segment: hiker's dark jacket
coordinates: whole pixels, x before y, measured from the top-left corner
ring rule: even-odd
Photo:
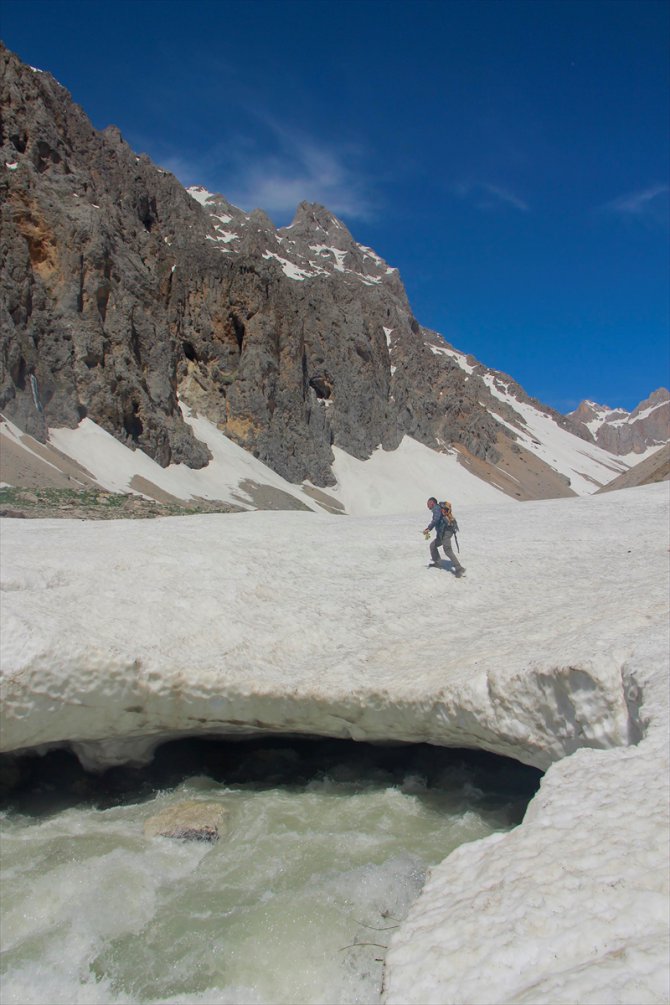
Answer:
[[[435,503],[431,508],[432,516],[432,520],[427,529],[428,531],[435,529],[437,536],[440,536],[446,525],[441,509],[438,503]]]

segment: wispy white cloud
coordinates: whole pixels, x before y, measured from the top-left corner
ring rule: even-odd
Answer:
[[[490,211],[503,208],[509,208],[525,213],[530,212],[530,204],[508,188],[487,182],[465,182],[457,185],[454,189],[459,198],[472,200],[477,208],[483,211]]]
[[[321,202],[335,213],[362,220],[373,215],[374,205],[363,174],[355,171],[356,152],[346,148],[339,149],[299,135],[282,133],[276,134],[280,140],[279,148],[269,152],[257,152],[245,151],[234,158],[229,181],[229,199],[246,210],[257,207],[282,216],[294,210],[300,201]]]
[[[203,173],[205,169],[202,163],[194,159],[192,160],[179,154],[166,154],[162,156],[155,153],[151,157],[160,168],[174,174],[185,187],[195,184],[202,183],[203,177]]]
[[[667,221],[668,213],[667,201],[670,190],[670,186],[666,184],[656,184],[635,191],[623,194],[600,207],[601,211],[630,219],[648,220],[665,218]]]
[[[488,195],[493,202],[497,202],[508,205],[515,209],[525,212],[530,212],[530,205],[524,200],[511,191],[492,184],[483,184],[482,188]]]
[[[156,158],[161,166],[175,174],[184,185],[200,184],[223,195],[235,205],[247,211],[257,208],[264,210],[279,224],[288,221],[301,201],[322,203],[334,213],[353,219],[368,219],[374,216],[377,204],[365,167],[365,151],[353,144],[319,140],[255,114],[254,130],[229,136],[205,150],[200,157],[168,153]]]

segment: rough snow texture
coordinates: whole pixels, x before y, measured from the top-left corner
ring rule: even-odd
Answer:
[[[387,1003],[474,1002],[662,1002],[667,1001],[668,485],[662,484],[585,499],[464,507],[459,513],[464,580],[425,566],[423,489],[417,497],[417,517],[342,518],[308,513],[250,513],[137,522],[3,521],[2,665],[5,669],[3,741],[6,751],[69,743],[87,765],[101,766],[148,757],[157,742],[176,735],[276,731],[479,746],[549,769],[522,827],[464,847],[439,865],[390,947],[386,977]]]
[[[668,819],[667,678],[668,640],[656,639],[641,643],[624,665],[624,684],[631,698],[643,697],[639,713],[645,735],[639,746],[610,751],[581,750],[550,768],[521,825],[515,831],[462,846],[436,868],[387,955],[387,1005],[506,1002],[581,1005],[664,1003],[668,1001]]]

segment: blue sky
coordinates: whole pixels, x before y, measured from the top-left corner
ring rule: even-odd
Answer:
[[[27,63],[51,72],[67,87],[98,128],[115,123],[132,147],[175,173],[185,185],[200,183],[244,209],[261,206],[279,226],[289,222],[300,200],[319,201],[344,220],[355,237],[399,268],[417,319],[486,364],[510,373],[529,393],[565,412],[585,398],[630,409],[657,387],[670,384],[670,234],[669,229],[670,5],[659,0],[361,0],[272,0],[61,2],[57,0],[1,0],[0,38]]]

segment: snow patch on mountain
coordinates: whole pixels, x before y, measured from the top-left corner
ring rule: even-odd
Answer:
[[[267,251],[263,255],[263,259],[274,259],[280,263],[283,273],[289,278],[298,281],[313,277],[319,273],[326,274],[326,270],[310,271],[298,267],[295,263],[272,252]]]
[[[576,435],[568,429],[564,417],[528,397],[520,386],[506,375],[486,367],[471,356],[446,343],[439,334],[424,329],[426,345],[434,355],[449,357],[472,379],[481,381],[483,388],[504,407],[498,409],[482,395],[480,403],[511,436],[513,441],[569,480],[570,489],[578,495],[591,494],[636,463],[639,457],[631,461],[624,457],[614,456],[608,451]]]
[[[624,471],[628,466],[618,458],[614,458],[599,447],[582,440],[560,427],[552,417],[531,404],[519,400],[500,379],[489,372],[482,378],[493,396],[513,409],[520,421],[520,427],[501,418],[497,419],[515,434],[523,446],[548,464],[555,470],[569,478],[571,486],[577,494],[589,494]]]
[[[451,347],[446,346],[442,347],[431,344],[430,346],[431,352],[436,355],[442,355],[447,356],[455,360],[461,369],[463,369],[466,373],[471,374],[476,370],[478,364],[469,362],[470,357],[463,353]]]
[[[187,191],[200,205],[207,206],[207,203],[215,198],[214,195],[202,186],[192,186],[186,189]]]
[[[212,457],[206,468],[194,469],[182,464],[164,468],[141,451],[130,449],[89,419],[84,419],[76,429],[58,428],[50,431],[49,445],[80,466],[97,485],[110,492],[142,494],[159,498],[161,492],[182,500],[219,500],[244,509],[265,508],[259,505],[257,492],[275,492],[284,502],[279,508],[303,508],[319,512],[333,507],[353,516],[398,514],[421,511],[428,495],[439,494],[465,503],[507,501],[504,494],[464,468],[453,453],[437,452],[406,436],[395,451],[376,450],[367,461],[360,461],[338,448],[334,448],[336,485],[325,489],[317,489],[308,482],[300,486],[287,481],[226,436],[210,421],[193,413],[182,404],[182,413],[198,439],[207,444]],[[58,457],[45,461],[43,447],[7,420],[0,423],[0,442],[12,443],[13,449],[18,447],[41,465],[47,463],[58,472]]]
[[[460,463],[456,453],[438,453],[406,436],[395,451],[385,451],[379,447],[367,460],[362,461],[335,447],[333,471],[337,479],[337,485],[328,489],[329,493],[341,501],[346,511],[361,516],[399,514],[424,511],[427,498],[432,495],[453,500],[455,511],[463,506],[478,503],[508,502],[508,497],[489,483],[470,474]]]
[[[309,509],[321,509],[299,487],[288,482],[221,433],[209,420],[195,416],[183,407],[186,421],[191,425],[197,437],[206,443],[213,457],[206,467],[197,470],[181,464],[163,468],[141,451],[131,450],[90,420],[84,419],[76,429],[61,428],[50,430],[50,441],[56,448],[75,460],[92,474],[98,484],[110,492],[134,492],[133,484],[138,477],[179,499],[192,500],[196,499],[219,500],[245,508],[255,508],[253,496],[244,486],[250,484],[268,487],[295,499],[297,504]]]

